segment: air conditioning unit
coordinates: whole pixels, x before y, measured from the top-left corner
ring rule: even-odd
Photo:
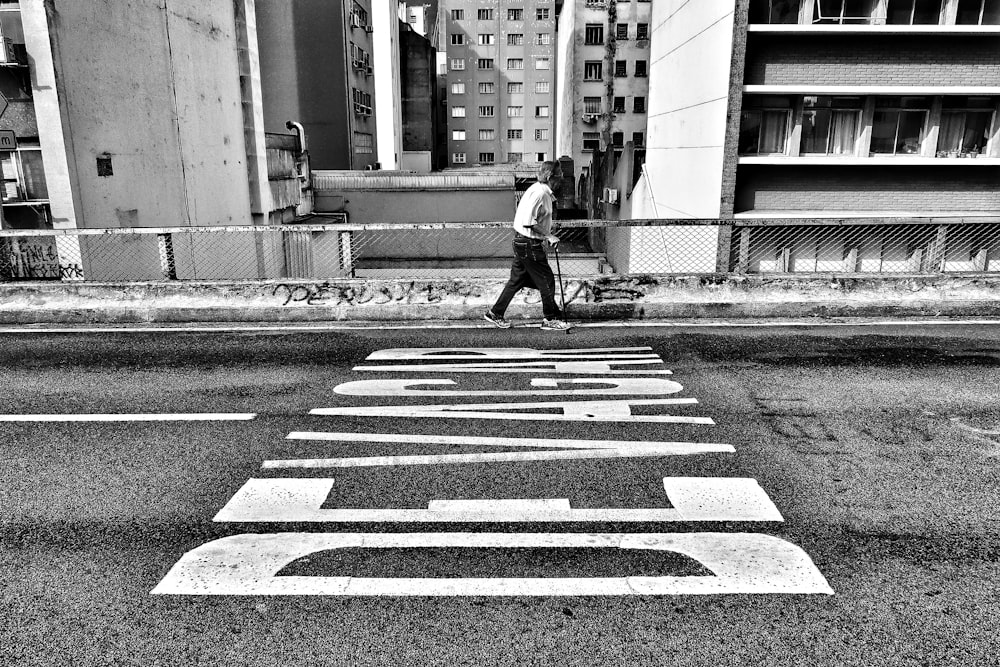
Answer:
[[[604,188],[604,195],[603,199],[604,203],[609,204],[619,204],[619,193],[618,189],[612,188]]]
[[[364,111],[364,106],[360,104],[356,103],[354,105],[354,110],[355,114],[363,115]]]
[[[365,70],[365,74],[370,77],[373,73],[373,67],[371,66],[367,66]]]
[[[590,123],[595,122],[597,116],[592,114],[584,114],[582,117],[582,121],[585,123]]]
[[[374,28],[370,25],[366,26],[365,27],[365,31],[368,33],[373,33]]]

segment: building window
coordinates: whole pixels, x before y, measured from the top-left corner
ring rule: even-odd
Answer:
[[[637,32],[636,36],[637,40],[645,40],[649,38],[649,27],[647,23],[637,23]]]
[[[452,45],[460,45],[464,44],[464,34],[460,33],[452,33],[450,36]]]
[[[495,42],[495,35],[487,33],[488,34],[478,34],[478,45],[493,45]]]
[[[523,117],[523,106],[507,106],[507,117]]]
[[[614,148],[620,148],[624,146],[624,132],[613,132],[612,135],[612,139],[611,143]]]
[[[33,147],[21,146],[17,150],[0,152],[0,167],[3,183],[1,194],[3,202],[42,201],[48,200],[48,195],[40,147]]]
[[[548,20],[550,17],[550,10],[547,8],[537,8],[536,11],[536,20]]]
[[[454,118],[462,118],[466,117],[466,110],[464,106],[453,106],[451,116]]]
[[[546,94],[550,92],[550,82],[546,81],[540,81],[535,83],[534,89],[536,93]]]
[[[584,114],[600,114],[603,112],[602,107],[602,97],[584,97]]]
[[[507,163],[519,163],[523,162],[523,153],[517,152],[509,152],[507,155]]]
[[[547,45],[551,44],[551,33],[538,33],[536,37],[536,43],[539,45]]]
[[[492,141],[496,139],[495,133],[495,129],[480,129],[478,132],[478,139],[481,141]]]
[[[494,68],[494,59],[478,59],[478,69],[483,70],[489,70]]]
[[[539,162],[544,162],[548,160],[548,154],[544,152],[540,152],[536,153],[536,161]]]
[[[492,152],[480,152],[479,155],[479,162],[483,164],[491,164],[495,162],[495,154]]]
[[[360,132],[354,131],[354,152],[361,154],[370,154],[374,152],[373,134]]]
[[[938,24],[941,18],[942,0],[888,0],[886,19],[887,24],[904,25],[913,25],[922,24],[929,25]]]
[[[586,61],[584,68],[584,80],[602,80],[603,63],[602,61]]]
[[[507,12],[507,20],[512,21],[519,21],[523,20],[523,8],[510,8]]]
[[[535,59],[535,70],[549,70],[551,67],[551,60],[546,57],[540,57]]]
[[[464,141],[466,138],[466,130],[453,130],[452,135],[452,140],[457,141]]]
[[[632,137],[632,142],[635,147],[644,147],[644,132],[633,132]]]
[[[477,16],[478,20],[493,20],[494,16],[494,9],[477,9]]]
[[[590,45],[599,45],[604,43],[604,29],[602,24],[586,24],[585,29],[585,44]]]
[[[461,164],[466,163],[466,154],[463,152],[457,152],[452,154],[452,160],[453,164]]]
[[[615,77],[627,77],[627,60],[615,60]]]
[[[600,133],[596,132],[583,132],[583,151],[588,152],[598,150],[600,146]]]
[[[805,96],[803,100],[802,124],[800,150],[801,154],[853,155],[859,133],[862,102],[860,97]]]
[[[535,106],[535,116],[538,117],[545,118],[549,117],[549,110],[550,110],[549,106],[543,106]]]
[[[507,132],[507,136],[508,140],[519,140],[523,138],[523,129],[509,129]]]
[[[465,63],[464,59],[456,58],[450,59],[450,67],[452,71],[459,71],[465,69]]]
[[[480,82],[478,88],[480,94],[491,94],[495,93],[495,84],[492,82]]]
[[[872,4],[870,0],[816,0],[814,23],[827,24],[853,24],[870,22]]]
[[[800,0],[759,0],[751,5],[750,23],[776,24],[795,24],[799,22],[799,8]]]
[[[465,83],[461,82],[457,82],[452,84],[451,89],[451,94],[458,95],[465,94]]]
[[[647,67],[647,61],[643,60],[637,60],[635,64],[635,77],[644,77],[648,76]]]
[[[994,118],[994,112],[997,102],[996,98],[984,97],[946,96],[944,100],[937,147],[938,157],[978,154],[985,154]]]
[[[495,117],[495,107],[491,105],[485,105],[483,106],[479,106],[479,117]]]
[[[636,113],[646,113],[646,104],[645,97],[641,96],[634,97],[633,110]]]
[[[464,9],[452,9],[451,12],[451,20],[464,20]]]
[[[997,0],[959,0],[956,23],[960,25],[995,25],[1000,24],[1000,2]]]
[[[507,90],[508,94],[523,94],[523,82],[507,82]]]
[[[507,58],[507,70],[524,70],[524,60],[520,58]]]
[[[744,103],[744,109],[742,113],[739,138],[739,154],[748,155],[764,155],[785,154],[786,144],[790,114],[790,101],[788,97],[770,96],[748,96]]]
[[[626,109],[626,97],[613,97],[613,113],[624,113]]]
[[[549,138],[549,129],[536,129],[534,133],[534,137],[536,141],[547,141]]]
[[[508,34],[508,45],[518,46],[523,45],[524,41],[524,35],[522,34],[510,33],[512,34]]]
[[[627,40],[629,37],[628,27],[628,23],[616,23],[616,40]]]
[[[929,108],[929,99],[921,97],[879,97],[876,101],[872,130],[871,147],[871,154],[908,155],[919,155]]]

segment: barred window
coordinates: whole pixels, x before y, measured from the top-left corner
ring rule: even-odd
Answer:
[[[479,155],[479,162],[483,164],[491,164],[495,162],[495,154],[492,152],[480,152]]]
[[[584,80],[602,80],[603,63],[602,61],[586,61],[584,65]]]
[[[354,131],[354,152],[362,154],[370,154],[374,152],[373,134]]]
[[[483,106],[479,106],[479,117],[493,117],[495,114],[495,107],[491,105],[487,105]]]

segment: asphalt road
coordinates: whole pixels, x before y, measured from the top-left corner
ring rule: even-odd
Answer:
[[[1000,454],[1000,325],[579,329],[567,335],[526,328],[392,331],[0,333],[0,415],[251,413],[251,420],[108,422],[5,421],[0,442],[0,665],[1000,665],[1000,576],[997,508]],[[517,546],[511,534],[740,534],[772,536],[800,549],[834,594],[374,595],[151,594],[186,554],[216,539],[268,533],[383,534],[499,534],[500,546],[425,546],[404,540],[395,547],[322,550],[295,560],[276,577],[370,579],[446,580],[529,578],[536,582],[650,577],[704,581],[720,574],[705,562],[676,551],[592,548],[578,545]],[[574,510],[670,509],[664,478],[754,479],[784,521],[731,520],[463,521],[212,521],[250,479],[335,480],[319,509],[426,510],[432,501],[485,500],[488,510],[504,513],[502,499],[567,499]],[[379,349],[426,348],[649,348],[673,375],[594,376],[546,373],[430,373],[351,370]],[[264,469],[264,461],[541,451],[479,444],[337,441],[287,438],[295,432],[730,444],[733,451],[682,455],[410,463],[332,468]],[[612,395],[610,379],[657,378],[683,386],[668,397],[697,398],[697,404],[633,406],[632,415],[708,416],[715,424],[404,417],[401,410],[418,405],[658,398]],[[344,383],[380,379],[448,379],[456,384],[416,387],[425,390],[518,392],[547,390],[533,378],[602,377],[602,385],[556,385],[556,389],[598,387],[598,395],[360,396],[335,392]],[[310,409],[395,406],[388,416],[310,414]],[[278,494],[264,499],[266,508],[285,502]]]

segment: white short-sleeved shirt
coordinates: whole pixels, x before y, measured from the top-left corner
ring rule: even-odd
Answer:
[[[549,185],[538,182],[533,185],[524,193],[516,210],[513,227],[518,234],[535,239],[545,239],[551,234],[553,211],[553,204],[556,199]]]

